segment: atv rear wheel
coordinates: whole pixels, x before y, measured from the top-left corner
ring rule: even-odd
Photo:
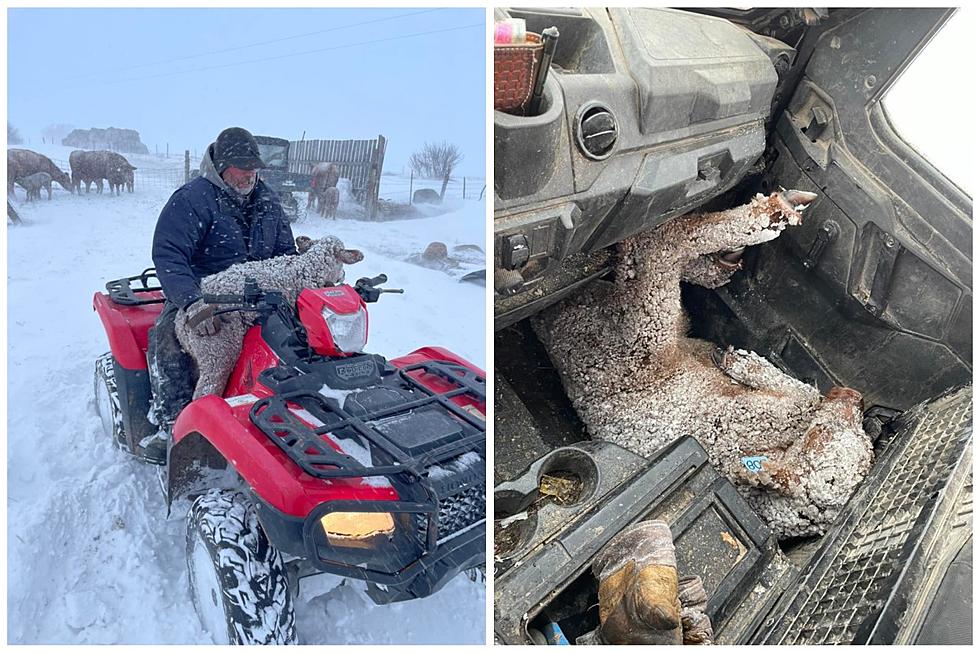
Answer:
[[[281,554],[269,542],[259,524],[255,513],[244,494],[235,490],[214,489],[195,499],[189,512],[187,526],[187,557],[191,596],[202,624],[217,644],[296,644],[295,617],[288,586],[288,576]]]
[[[110,351],[96,359],[94,386],[96,402],[96,407],[101,419],[104,433],[111,438],[114,444],[120,449],[132,454],[123,424],[122,414],[115,376],[114,362]]]

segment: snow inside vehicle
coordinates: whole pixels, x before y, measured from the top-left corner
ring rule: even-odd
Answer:
[[[886,94],[953,14],[953,9],[754,9],[510,9],[497,16],[524,19],[529,33],[556,27],[560,35],[538,115],[494,114],[495,512],[494,631],[499,644],[545,643],[558,632],[571,642],[599,625],[597,583],[589,565],[613,537],[638,520],[662,519],[671,525],[680,573],[701,576],[717,644],[970,644],[972,639],[972,199],[902,137],[886,108],[896,106]],[[558,302],[613,279],[619,242],[693,212],[724,210],[783,188],[817,193],[800,226],[744,252],[741,271],[716,290],[685,284],[681,294],[693,337],[756,352],[784,372],[825,392],[835,385],[855,388],[864,395],[864,431],[874,440],[874,464],[825,535],[779,541],[729,481],[713,468],[695,433],[687,433],[649,457],[590,437],[530,319]],[[951,104],[936,96],[934,121],[974,119],[946,113]]]
[[[168,508],[181,499],[192,500],[187,523],[187,554],[192,599],[205,628],[216,641],[235,643],[290,643],[296,640],[292,602],[300,578],[323,572],[366,581],[368,596],[380,604],[429,596],[460,572],[480,567],[485,562],[485,372],[446,349],[428,346],[391,360],[363,351],[368,335],[367,303],[378,301],[385,275],[354,283],[302,291],[295,306],[287,306],[280,294],[247,284],[243,296],[205,296],[205,301],[221,302],[222,311],[248,311],[259,316],[245,335],[242,353],[222,396],[207,395],[187,405],[175,422],[161,476]],[[147,419],[151,396],[146,355],[148,332],[160,311],[163,296],[151,268],[138,276],[110,281],[105,292],[94,295],[94,307],[106,328],[111,350],[97,361],[95,379],[97,403],[105,431],[121,450],[140,457],[142,440],[157,430]]]

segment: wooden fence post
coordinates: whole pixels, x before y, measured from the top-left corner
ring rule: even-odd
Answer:
[[[413,204],[413,199],[414,177],[414,170],[412,170],[410,174],[410,183],[409,200],[409,204]]]
[[[184,166],[184,184],[188,183],[190,180],[190,151],[185,149]]]
[[[376,144],[374,151],[372,152],[369,173],[365,202],[369,220],[375,220],[377,215],[377,208],[381,174],[386,146],[386,140],[383,135],[379,135]]]
[[[466,177],[464,176],[462,180],[463,183],[462,188],[462,199],[466,199]]]

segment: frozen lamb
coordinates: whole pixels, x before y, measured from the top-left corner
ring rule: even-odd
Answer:
[[[314,240],[301,236],[297,240],[300,255],[285,255],[266,260],[241,263],[203,279],[200,287],[203,294],[243,294],[246,278],[254,278],[261,289],[281,291],[289,305],[294,305],[302,289],[321,287],[338,283],[344,279],[343,265],[356,263],[364,257],[359,250],[346,249],[341,241],[333,236]],[[187,314],[182,308],[175,318],[176,335],[181,345],[195,361],[199,374],[193,399],[212,394],[221,395],[240,354],[245,333],[255,319],[257,314],[237,311],[223,314],[221,330],[213,336],[198,336],[187,326]]]
[[[717,350],[711,343],[687,337],[688,321],[681,304],[681,280],[713,288],[725,284],[740,267],[737,256],[743,248],[775,239],[787,226],[801,224],[801,212],[817,195],[798,191],[785,191],[767,196],[759,194],[748,204],[725,211],[683,216],[652,231],[632,237],[620,244],[615,283],[596,283],[540,315],[532,323],[557,368],[569,397],[593,438],[608,440],[644,455],[651,455],[680,436],[693,435],[704,446],[714,467],[727,476],[781,539],[824,533],[865,476],[872,462],[871,442],[862,429],[862,395],[848,388],[834,388],[823,398],[815,388],[789,376],[755,353],[735,349]]]

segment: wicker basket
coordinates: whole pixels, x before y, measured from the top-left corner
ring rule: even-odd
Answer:
[[[506,44],[494,46],[494,109],[517,115],[524,115],[533,92],[534,83],[542,57],[543,49],[540,35],[529,32],[526,35],[526,42],[522,44]]]

